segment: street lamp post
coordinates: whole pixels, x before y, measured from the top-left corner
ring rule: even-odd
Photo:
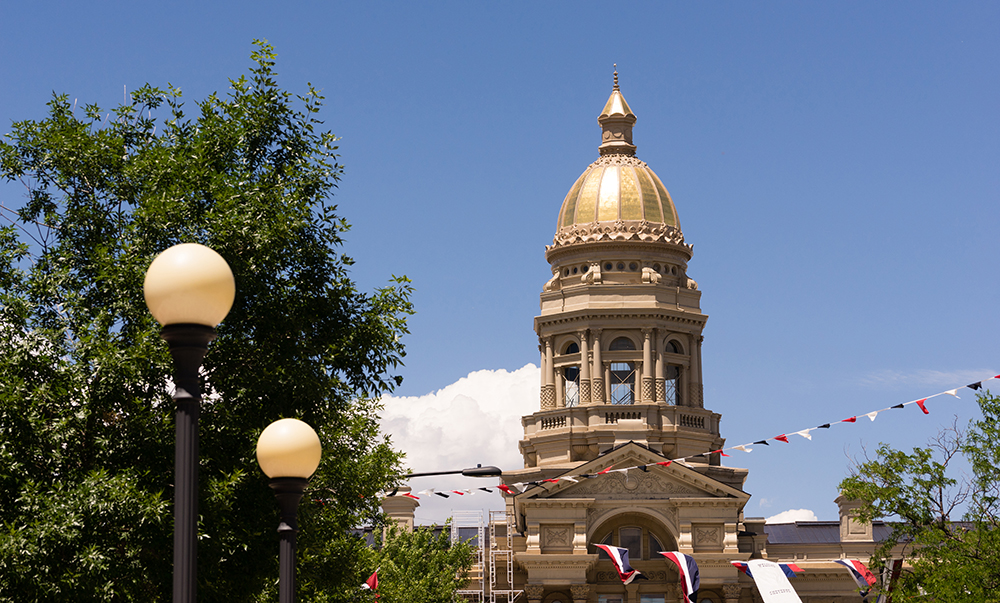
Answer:
[[[174,361],[176,441],[175,446],[174,547],[173,603],[195,603],[197,595],[197,555],[196,544],[198,509],[198,425],[201,395],[199,373],[208,345],[216,336],[215,328],[229,312],[235,296],[235,283],[231,270],[223,258],[211,249],[198,244],[188,243],[169,248],[155,258],[147,271],[144,284],[145,300],[152,315],[162,325],[161,336],[167,343]]]
[[[321,444],[316,432],[307,424],[296,419],[286,418],[274,422],[267,426],[259,437],[256,450],[258,462],[262,470],[271,480],[269,485],[273,489],[280,508],[279,537],[279,603],[295,603],[295,563],[297,520],[297,509],[309,479],[317,469],[321,458]]]

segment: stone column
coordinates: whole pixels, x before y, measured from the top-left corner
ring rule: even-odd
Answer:
[[[547,410],[554,409],[556,399],[554,381],[554,366],[552,346],[552,338],[547,336],[544,340],[544,345],[545,349],[544,354],[543,379],[543,384],[541,395],[541,410]]]
[[[691,354],[690,387],[687,392],[686,405],[700,408],[704,407],[702,379],[702,370],[701,361],[703,336],[692,337],[695,341]]]
[[[604,368],[601,358],[601,344],[600,339],[601,329],[591,330],[593,337],[593,368],[591,398],[593,403],[606,403],[605,389]]]
[[[591,585],[587,584],[574,584],[570,586],[571,595],[574,603],[587,603],[591,589]]]
[[[546,362],[544,345],[543,341],[540,337],[538,348],[540,355],[540,384],[539,395],[540,409],[545,410],[545,398],[546,372]]]
[[[525,594],[529,602],[530,603],[537,603],[542,600],[544,593],[544,586],[539,584],[526,584],[524,588]]]
[[[655,359],[655,394],[657,403],[665,403],[666,399],[665,378],[664,356],[662,351],[658,349],[654,351]],[[657,342],[656,348],[659,348],[659,343]]]
[[[580,363],[579,368],[580,372],[579,391],[579,401],[580,405],[585,405],[590,403],[591,399],[591,378],[588,339],[587,330],[582,330],[578,333],[580,345]]]
[[[742,592],[742,587],[738,584],[725,584],[722,586],[725,603],[738,603]]]
[[[555,383],[554,387],[555,395],[555,408],[563,408],[566,406],[565,385],[566,381],[562,370],[557,370],[555,373]]]
[[[645,403],[654,401],[654,370],[652,358],[652,335],[653,329],[642,329],[643,339],[643,359],[642,376],[641,401]]]
[[[611,371],[609,362],[604,362],[605,388],[605,398],[608,404],[611,402]]]

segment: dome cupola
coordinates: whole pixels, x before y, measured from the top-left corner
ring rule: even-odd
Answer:
[[[599,147],[600,158],[589,166],[576,181],[563,201],[558,218],[556,233],[548,255],[559,248],[600,241],[637,241],[666,243],[690,258],[690,246],[684,244],[676,209],[664,185],[650,167],[635,156],[636,147],[632,142],[632,130],[636,117],[621,93],[615,70],[613,90],[598,119],[602,129],[602,141]]]

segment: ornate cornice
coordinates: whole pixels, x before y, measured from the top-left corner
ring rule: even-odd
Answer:
[[[605,222],[594,222],[587,224],[576,224],[556,231],[552,245],[546,247],[547,253],[559,248],[598,242],[640,242],[659,243],[674,246],[686,251],[686,255],[690,258],[694,247],[685,243],[683,233],[675,227],[661,223],[652,223],[645,220],[617,220]]]

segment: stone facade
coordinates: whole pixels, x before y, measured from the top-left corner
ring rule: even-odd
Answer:
[[[726,446],[719,429],[721,415],[705,408],[701,365],[702,333],[708,318],[700,309],[701,290],[687,272],[693,249],[684,240],[674,203],[656,174],[636,156],[631,134],[636,118],[620,93],[616,72],[614,89],[599,119],[603,131],[599,157],[575,182],[560,209],[553,243],[545,251],[553,273],[540,294],[541,310],[533,324],[539,340],[541,375],[538,411],[522,418],[524,437],[519,443],[525,467],[502,474],[507,486],[528,485],[506,498],[507,517],[513,517],[513,581],[502,601],[523,600],[533,603],[672,603],[682,601],[676,568],[657,552],[680,551],[697,559],[701,580],[697,603],[755,603],[761,600],[752,581],[729,563],[759,558],[795,563],[806,571],[792,582],[804,603],[850,603],[862,601],[847,571],[834,559],[867,559],[886,527],[861,524],[852,517],[858,504],[839,498],[841,520],[766,526],[763,519],[744,518],[743,509],[750,497],[743,489],[748,470],[723,466],[718,451]],[[609,559],[599,555],[595,543],[628,547],[631,565],[649,579],[624,586]],[[397,521],[406,521],[404,507],[416,505],[410,500],[390,508]],[[600,474],[607,469],[640,466],[645,469]],[[543,481],[587,474],[589,479]]]

